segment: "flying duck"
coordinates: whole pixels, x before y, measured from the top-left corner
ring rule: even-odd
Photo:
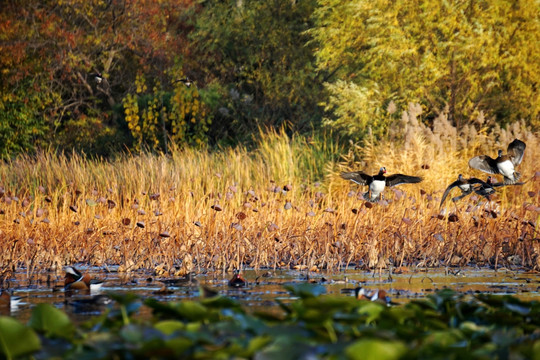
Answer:
[[[95,81],[97,84],[101,84],[103,80],[103,77],[101,73],[97,72],[95,73],[91,73],[90,76],[93,76]]]
[[[515,171],[515,169],[522,161],[526,145],[526,144],[518,139],[514,139],[509,145],[505,156],[502,150],[498,150],[498,155],[495,160],[487,155],[476,156],[469,160],[469,167],[477,169],[492,174],[499,174],[503,175],[504,179],[503,181],[505,185],[511,185],[517,183],[521,176],[519,172]]]
[[[493,181],[493,177],[489,175],[485,183],[479,185],[474,187],[473,190],[476,194],[483,196],[488,200],[490,200],[490,195],[494,194],[495,192],[495,187],[499,187],[507,185],[503,183],[497,184],[496,185]]]
[[[412,176],[400,174],[396,174],[385,176],[386,171],[386,167],[381,167],[378,174],[371,176],[361,171],[341,173],[341,177],[346,180],[350,180],[360,185],[367,185],[370,189],[363,195],[366,200],[374,202],[381,199],[385,186],[390,187],[406,183],[418,183],[422,181],[421,177]]]
[[[440,204],[441,208],[446,198],[454,187],[457,187],[461,190],[462,194],[458,196],[451,199],[455,202],[461,199],[474,192],[482,196],[487,197],[495,192],[493,185],[491,176],[488,177],[486,182],[483,181],[477,178],[473,178],[465,179],[462,174],[459,174],[458,179],[449,185],[445,191],[443,195]]]
[[[189,77],[185,77],[177,80],[173,83],[180,82],[184,83],[185,86],[189,88],[193,83],[193,82]]]

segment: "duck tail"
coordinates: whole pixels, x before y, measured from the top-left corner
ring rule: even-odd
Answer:
[[[517,183],[521,177],[521,175],[519,172],[515,171],[513,174],[513,179],[512,179],[505,177],[504,180],[504,184],[507,185],[513,185]]]

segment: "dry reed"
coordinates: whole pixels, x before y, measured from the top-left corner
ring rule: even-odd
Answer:
[[[468,127],[458,133],[442,115],[431,130],[417,121],[418,108],[412,106],[385,142],[351,147],[339,164],[319,154],[342,151],[337,146],[310,139],[292,138],[274,132],[264,133],[256,151],[241,148],[212,152],[189,149],[175,149],[168,155],[127,155],[111,161],[89,160],[75,154],[69,156],[43,152],[35,157],[23,156],[0,166],[0,260],[4,274],[23,268],[30,274],[40,269],[60,269],[67,264],[82,263],[98,266],[119,265],[119,271],[149,269],[160,275],[177,275],[208,270],[225,271],[247,267],[261,268],[338,269],[352,265],[368,268],[477,265],[540,268],[539,218],[540,176],[534,157],[540,150],[538,136],[517,124],[506,130],[479,125],[480,132]],[[495,156],[497,148],[504,148],[515,136],[527,142],[527,150],[519,170],[527,181],[525,185],[501,188],[491,203],[472,195],[455,204],[448,200],[440,212],[439,203],[443,190],[459,175],[483,177],[487,175],[468,168],[467,159],[482,152]],[[417,185],[406,185],[385,191],[386,200],[378,204],[365,203],[360,197],[364,190],[339,178],[341,170],[360,169],[375,173],[381,165],[390,171],[422,176],[425,180]],[[320,174],[317,169],[324,169],[326,178],[320,183],[316,182]]]

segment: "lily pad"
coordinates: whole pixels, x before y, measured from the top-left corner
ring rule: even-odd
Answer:
[[[345,351],[347,358],[355,360],[376,360],[383,359],[387,360],[398,359],[407,351],[407,347],[402,342],[394,341],[388,341],[377,339],[362,339],[347,347]]]
[[[294,284],[284,285],[285,288],[294,295],[304,298],[315,297],[326,293],[326,289],[323,285],[306,283],[300,283],[298,284]]]
[[[0,319],[0,353],[4,355],[6,359],[10,359],[33,353],[41,348],[41,343],[39,338],[35,332],[30,328],[22,324],[18,321],[10,317],[1,316]]]
[[[33,309],[29,324],[30,327],[39,332],[44,334],[49,337],[59,337],[69,339],[73,338],[74,330],[74,326],[66,313],[65,313],[51,305],[46,303],[40,303]]]

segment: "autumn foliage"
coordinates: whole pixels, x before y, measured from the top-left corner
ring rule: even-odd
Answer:
[[[110,155],[119,150],[146,150],[167,152],[171,146],[225,145],[252,142],[254,128],[284,127],[290,132],[305,133],[323,128],[333,129],[344,138],[362,141],[370,136],[383,139],[411,102],[423,107],[422,122],[429,126],[443,111],[459,130],[483,116],[503,126],[522,120],[529,126],[538,127],[540,109],[538,81],[540,25],[534,0],[474,2],[400,1],[388,7],[388,1],[291,1],[287,0],[206,2],[161,0],[73,0],[51,1],[6,1],[0,10],[0,152],[4,159],[23,152],[49,148],[82,151],[88,154]],[[190,87],[183,89],[181,79],[190,79]]]
[[[198,268],[284,267],[339,269],[349,264],[380,268],[392,265],[462,265],[470,263],[538,268],[538,170],[533,155],[538,153],[540,59],[539,54],[540,25],[537,0],[467,2],[424,0],[404,1],[271,0],[267,1],[115,0],[10,1],[0,7],[0,170],[0,243],[2,263],[14,268],[59,267],[79,260],[93,264],[121,264],[123,271],[152,267],[158,272],[186,272]],[[472,198],[439,211],[436,204],[442,190],[461,173],[472,175],[466,160],[482,151],[493,155],[516,137],[528,143],[521,171],[528,180],[523,186],[503,188],[491,203]],[[357,169],[374,172],[382,165],[390,171],[422,176],[425,182],[388,193],[389,202],[375,205],[358,200],[358,190],[339,178],[339,172]]]
[[[176,62],[180,62],[187,53],[187,34],[192,27],[189,23],[190,13],[195,10],[192,1],[71,1],[40,1],[8,2],[0,12],[2,35],[0,62],[3,94],[0,105],[3,109],[4,137],[7,141],[3,146],[4,157],[13,152],[50,146],[65,148],[73,147],[95,153],[104,152],[103,147],[115,147],[114,140],[123,140],[128,148],[138,144],[136,133],[130,141],[130,132],[124,130],[125,124],[121,108],[123,100],[138,93],[137,78],[150,77],[156,82],[163,77],[163,86],[172,89],[171,81],[183,74],[172,70]],[[22,128],[24,142],[14,139],[13,126]]]

